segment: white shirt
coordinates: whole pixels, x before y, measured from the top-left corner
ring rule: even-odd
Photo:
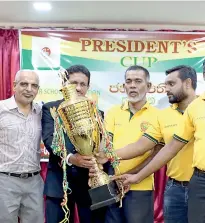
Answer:
[[[42,132],[41,123],[41,109],[39,105],[33,103],[31,113],[26,117],[20,112],[13,96],[6,100],[0,101],[0,172],[20,173],[40,171],[40,152],[41,130]]]

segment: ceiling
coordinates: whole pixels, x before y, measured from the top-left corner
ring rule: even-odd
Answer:
[[[52,10],[49,12],[38,12],[33,9],[33,1],[10,1],[0,1],[0,26],[39,26],[46,27],[44,26],[67,27],[73,26],[78,27],[87,27],[128,28],[145,28],[151,25],[161,28],[166,28],[173,27],[171,28],[185,27],[185,29],[205,29],[205,15],[204,11],[205,7],[205,1],[125,1],[50,1],[52,5]]]

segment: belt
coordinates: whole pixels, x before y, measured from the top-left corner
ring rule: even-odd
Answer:
[[[37,172],[29,173],[21,173],[19,174],[15,173],[1,172],[0,173],[10,176],[16,177],[24,179],[26,179],[30,177],[32,177],[40,173],[40,171],[35,171]]]
[[[194,170],[194,175],[205,177],[205,171],[199,169],[195,167]]]
[[[184,187],[187,187],[189,183],[189,181],[178,181],[172,178],[169,178],[169,181],[172,181],[173,184],[180,185]]]

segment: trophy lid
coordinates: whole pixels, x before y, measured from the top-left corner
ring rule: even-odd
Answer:
[[[64,99],[66,100],[70,100],[71,98],[75,98],[77,97],[76,86],[77,85],[69,83],[63,87],[60,91],[62,92],[63,96]]]
[[[62,92],[64,100],[65,99],[66,100],[70,100],[72,98],[76,98],[77,96],[76,88],[76,84],[71,84],[68,78],[69,75],[68,74],[66,70],[62,68],[62,69],[59,70],[58,74],[59,76],[62,80],[62,88],[59,90]]]

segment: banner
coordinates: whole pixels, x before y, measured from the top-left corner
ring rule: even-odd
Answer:
[[[21,69],[29,69],[38,70],[40,78],[40,89],[36,100],[40,103],[61,99],[62,96],[59,90],[61,87],[61,81],[58,75],[58,70],[62,68],[67,69],[70,65],[81,64],[85,65],[91,71],[91,84],[87,96],[96,101],[99,108],[105,112],[113,105],[121,103],[126,97],[123,87],[125,70],[132,65],[141,65],[149,70],[151,77],[152,87],[148,95],[148,101],[155,106],[162,108],[169,106],[165,91],[165,87],[164,82],[166,70],[178,65],[189,65],[196,69],[198,76],[198,81],[197,94],[201,94],[205,90],[202,72],[205,53],[204,33],[151,32],[113,31],[62,31],[50,30],[46,31],[36,30],[22,30],[20,35],[21,57]],[[42,144],[42,159],[47,160],[48,154]]]

